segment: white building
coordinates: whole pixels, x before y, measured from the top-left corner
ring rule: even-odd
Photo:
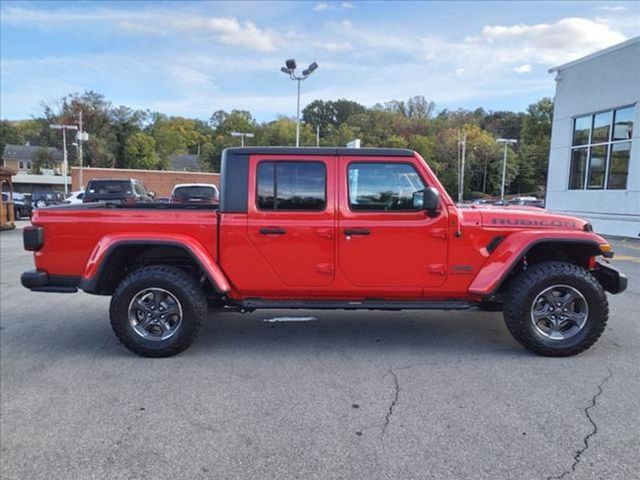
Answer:
[[[548,71],[556,74],[556,88],[547,187],[546,205],[548,209],[578,216],[590,221],[597,233],[634,237],[640,237],[640,36],[627,41]]]

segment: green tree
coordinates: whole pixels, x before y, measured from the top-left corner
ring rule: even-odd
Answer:
[[[52,152],[48,149],[44,147],[39,147],[36,151],[33,158],[34,162],[30,173],[41,174],[43,169],[50,169],[54,168],[55,164]]]
[[[135,169],[154,169],[162,167],[160,158],[156,152],[156,146],[154,138],[149,135],[142,132],[134,132],[127,140],[125,147],[125,167]]]
[[[521,173],[516,180],[515,188],[521,192],[532,192],[545,190],[547,173],[553,112],[553,101],[549,98],[544,98],[529,106],[524,117],[519,151],[521,167]]]
[[[3,119],[0,123],[0,157],[4,151],[5,144],[10,144],[19,145],[24,144],[25,140],[19,129],[13,124],[15,123]]]

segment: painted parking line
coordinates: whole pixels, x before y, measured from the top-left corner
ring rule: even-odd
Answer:
[[[620,255],[616,254],[614,258],[615,258],[616,261],[627,261],[635,263],[640,263],[640,257],[636,256],[624,255]]]
[[[286,322],[301,322],[316,321],[319,319],[315,317],[275,317],[273,318],[263,319],[263,322],[269,323]]]

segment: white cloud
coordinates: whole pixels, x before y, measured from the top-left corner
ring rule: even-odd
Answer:
[[[524,64],[522,65],[521,65],[514,67],[514,71],[519,74],[528,73],[532,71],[532,66],[529,64]]]
[[[456,75],[460,76],[461,75],[465,72],[465,69],[463,67],[459,67],[455,69],[455,71]]]
[[[562,19],[552,24],[544,23],[531,25],[525,24],[520,24],[508,26],[496,25],[488,25],[483,28],[480,37],[469,37],[465,40],[469,43],[484,43],[503,48],[516,49],[522,51],[522,56],[544,64],[555,64],[565,62],[623,41],[627,38],[609,25],[585,18],[572,17]]]
[[[342,2],[341,4],[342,8],[347,9],[354,9],[355,7],[355,5],[349,2]]]
[[[627,10],[627,7],[619,5],[614,5],[616,6],[610,5],[604,5],[606,6],[601,6],[595,7],[595,10],[610,12],[622,12]]]
[[[327,3],[318,3],[313,7],[313,11],[322,11],[326,10],[330,8],[330,5]]]
[[[333,52],[348,51],[354,49],[350,42],[346,41],[342,42],[334,42],[330,41],[328,42],[319,42],[315,43],[315,47],[316,46],[327,51]]]

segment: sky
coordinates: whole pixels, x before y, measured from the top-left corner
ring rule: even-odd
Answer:
[[[446,2],[322,2],[312,1],[212,2],[206,1],[174,2],[116,1],[36,2],[3,0],[1,4],[0,118],[23,119],[40,115],[43,102],[50,104],[69,93],[91,90],[101,93],[113,104],[206,120],[216,110],[245,109],[260,121],[269,121],[280,115],[295,116],[297,86],[279,70],[287,58],[295,58],[301,70],[315,60],[320,66],[302,85],[302,106],[316,99],[333,100],[344,98],[368,105],[420,95],[435,102],[437,109],[525,110],[529,104],[554,93],[554,79],[547,69],[640,35],[640,2],[479,2],[452,1]]]

